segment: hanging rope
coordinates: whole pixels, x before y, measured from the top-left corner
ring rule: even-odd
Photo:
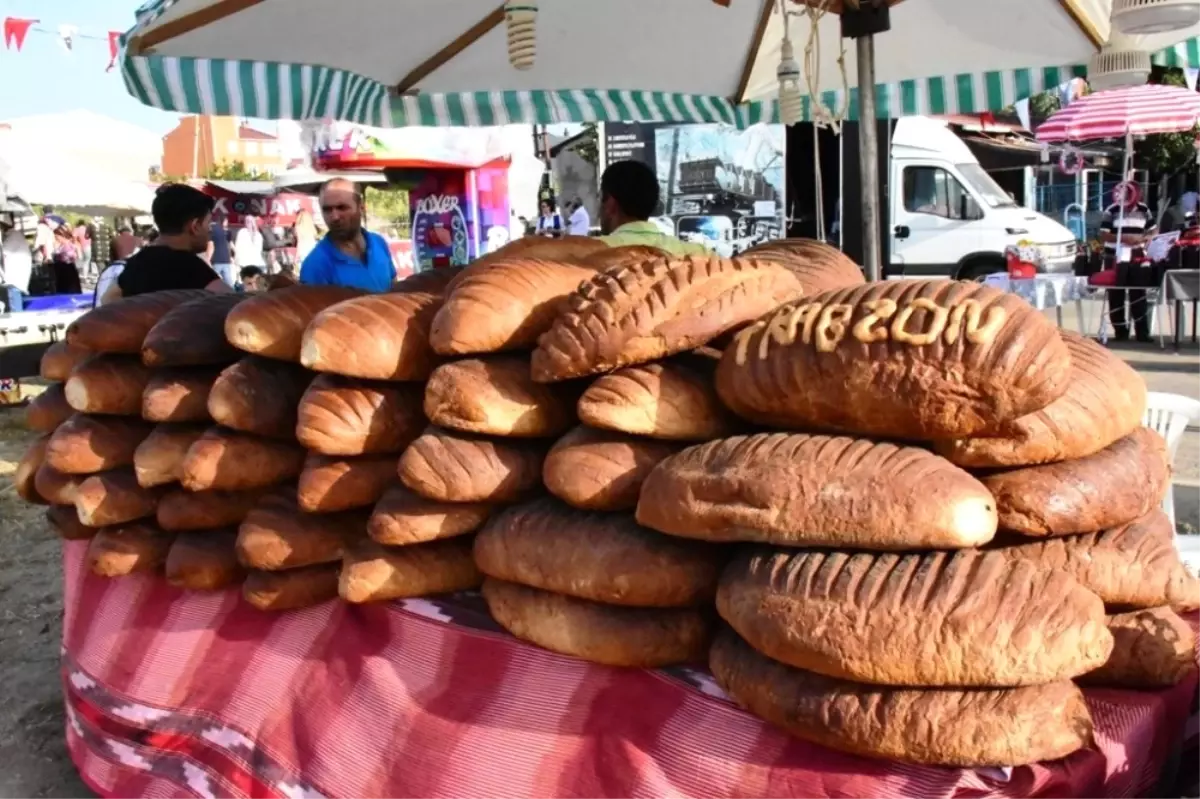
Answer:
[[[848,76],[846,69],[846,55],[845,40],[839,38],[839,56],[837,61],[842,87],[841,107],[836,109],[827,107],[822,99],[820,88],[821,45],[820,36],[820,22],[829,12],[832,0],[814,0],[803,4],[803,13],[809,20],[809,32],[804,51],[804,69],[806,85],[810,99],[812,120],[817,127],[830,129],[836,134],[840,134],[841,125],[848,115],[850,97]],[[785,36],[789,27],[785,15]]]

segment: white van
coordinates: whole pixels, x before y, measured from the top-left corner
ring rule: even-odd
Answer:
[[[892,235],[889,277],[950,277],[973,280],[990,273],[1006,271],[1005,248],[1023,242],[1036,245],[1043,255],[1045,272],[1071,274],[1078,244],[1069,229],[1047,217],[1020,206],[985,172],[966,144],[941,121],[924,117],[899,118],[892,137],[890,165],[890,215]]]

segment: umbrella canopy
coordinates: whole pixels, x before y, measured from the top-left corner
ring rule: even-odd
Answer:
[[[175,111],[299,119],[329,117],[383,127],[409,125],[481,125],[609,120],[752,123],[771,119],[785,24],[777,0],[610,0],[540,0],[536,26],[537,55],[530,70],[510,67],[503,3],[493,0],[344,0],[334,6],[315,0],[154,0],[140,11],[137,25],[129,32],[122,71],[131,94],[148,104]],[[875,87],[879,115],[974,113],[1000,108],[1086,71],[1082,64],[1107,40],[1110,0],[1007,0],[1003,3],[955,0],[891,0],[892,31],[877,37],[876,72],[888,82]],[[806,87],[834,105],[857,80],[853,58],[842,59],[839,19],[831,13],[814,22],[806,13],[789,18],[798,57],[814,43]],[[1169,47],[1194,38],[1200,29],[1142,39],[1143,48]],[[850,115],[856,112],[855,91],[849,91]]]
[[[1186,132],[1195,128],[1200,121],[1200,93],[1181,87],[1158,85],[1144,85],[1094,93],[1080,98],[1048,118],[1036,131],[1036,139],[1045,142],[1089,141],[1164,133]]]

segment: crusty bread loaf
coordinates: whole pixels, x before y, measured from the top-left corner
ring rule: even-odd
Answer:
[[[206,405],[213,384],[222,370],[216,367],[201,368],[155,369],[147,384],[142,397],[141,415],[147,421],[179,423],[212,421]]]
[[[315,371],[376,380],[426,380],[438,361],[429,344],[429,331],[435,315],[442,302],[441,298],[431,294],[409,293],[391,293],[354,298],[329,307],[316,316],[305,331],[301,348],[300,363]]]
[[[543,464],[542,479],[548,491],[572,506],[586,510],[607,511],[624,511],[636,508],[642,484],[657,464],[680,449],[678,444],[634,437],[608,431],[579,426],[557,441],[547,455]]]
[[[50,527],[64,540],[70,541],[77,540],[87,540],[91,538],[97,533],[99,528],[86,526],[80,521],[74,505],[52,505],[46,508],[46,520]]]
[[[238,526],[263,498],[265,490],[235,491],[188,491],[173,486],[160,497],[156,511],[156,521],[162,529],[170,531],[182,531],[205,530]]]
[[[236,557],[235,545],[237,534],[236,530],[225,529],[183,533],[176,536],[169,550],[165,563],[165,578],[172,585],[186,590],[207,591],[221,589],[237,583],[243,579],[245,572]]]
[[[739,555],[722,576],[717,596],[717,611],[753,648],[779,662],[832,677],[870,684],[924,687],[1011,687],[1071,679],[1106,662],[1113,646],[1101,600],[1068,574],[1024,560],[976,550],[912,554],[791,551],[754,548]]]
[[[595,254],[610,251],[610,247],[599,239],[580,236],[566,236],[559,239],[531,236],[526,236],[511,241],[497,249],[475,260],[455,275],[446,287],[445,294],[452,293],[460,282],[472,277],[495,264],[515,259],[530,259],[577,265],[583,265],[585,260]]]
[[[231,310],[224,320],[225,339],[236,348],[249,353],[298,363],[303,333],[316,315],[332,305],[363,294],[360,290],[337,286],[316,286],[298,285],[254,296]]]
[[[396,455],[344,457],[333,457],[310,453],[298,481],[297,497],[299,507],[306,512],[328,513],[375,505],[389,486],[396,482]]]
[[[453,289],[434,319],[429,342],[436,352],[445,355],[462,355],[524,349],[535,346],[539,335],[548,330],[563,307],[566,297],[584,282],[596,274],[595,269],[573,264],[515,256],[510,259],[495,262],[455,280]]]
[[[142,361],[147,365],[155,367],[217,365],[229,364],[239,359],[241,352],[228,341],[225,334],[225,319],[237,305],[248,299],[249,295],[232,293],[209,293],[205,296],[179,305],[163,316],[146,335],[141,352]]]
[[[164,315],[180,304],[207,296],[204,290],[167,290],[138,295],[94,308],[68,326],[66,333],[66,343],[101,353],[116,353],[140,356],[142,345],[147,334]]]
[[[1165,442],[1159,434],[1148,428],[1139,427],[1134,432],[1092,455],[1075,460],[1020,468],[994,473],[980,478],[995,498],[1001,529],[1023,535],[1041,537],[1092,532],[1127,523],[1142,516],[1160,504],[1164,494],[1170,487],[1170,461]]]
[[[133,416],[141,415],[142,397],[151,375],[150,369],[143,365],[138,358],[128,355],[111,355],[103,354],[94,356],[78,364],[65,384],[64,391],[67,402],[75,410],[82,413],[109,414]]]
[[[362,542],[348,548],[343,559],[338,593],[346,602],[357,603],[376,602],[448,593],[479,588],[483,578],[473,561],[471,539],[463,537],[404,547],[384,547],[372,541]]]
[[[162,571],[174,536],[164,532],[147,520],[134,523],[101,529],[91,540],[88,550],[88,559],[91,570],[98,575],[106,577],[117,577],[137,573]]]
[[[484,523],[494,507],[486,503],[438,502],[424,498],[402,485],[396,485],[389,488],[377,504],[368,523],[368,535],[378,543],[391,546],[403,546],[459,536],[474,532]]]
[[[540,442],[511,439],[503,440],[478,438],[430,427],[409,446],[400,457],[398,471],[401,481],[412,490],[429,499],[448,502],[480,502],[501,503],[517,501],[540,487],[542,465],[547,447]]]
[[[297,408],[314,376],[310,371],[292,363],[255,356],[247,356],[222,371],[212,387],[207,403],[209,413],[217,423],[238,431],[283,440],[295,440],[297,421]]]
[[[543,383],[610,371],[617,367],[648,362],[701,346],[730,330],[738,328],[782,304],[802,297],[803,288],[795,273],[774,264],[734,261],[707,255],[661,259],[598,273],[569,296],[564,311],[558,315],[550,329],[540,338],[532,360],[532,378]]]
[[[162,492],[159,488],[145,488],[139,485],[132,469],[125,467],[90,476],[79,484],[75,497],[76,511],[81,522],[87,526],[96,527],[119,525],[154,516],[158,498]]]
[[[747,710],[797,737],[833,749],[889,761],[968,768],[1018,766],[1062,758],[1093,743],[1091,718],[1081,691],[1069,680],[1028,687],[1003,689],[923,689],[879,687],[834,679],[771,661],[726,630],[719,633],[710,653],[709,665],[714,678],[729,695]]]
[[[300,401],[297,413],[296,438],[303,446],[322,454],[340,456],[371,454],[399,453],[419,435],[427,424],[422,411],[423,387],[419,385],[389,383],[359,380],[332,375],[320,375],[314,379]]]
[[[431,423],[462,432],[512,437],[552,437],[562,434],[575,422],[574,401],[577,395],[560,387],[534,383],[531,378],[528,358],[514,356],[494,356],[486,358],[471,358],[450,362],[435,369],[426,385],[424,400],[424,413]]]
[[[1114,638],[1114,648],[1107,662],[1097,669],[1079,677],[1078,681],[1084,684],[1139,689],[1153,689],[1175,685],[1196,669],[1196,634],[1191,625],[1168,607],[1159,607],[1108,616],[1108,627]]]
[[[802,282],[806,296],[866,283],[862,268],[836,247],[814,239],[795,238],[769,241],[757,245],[740,254],[739,259],[773,263],[794,271]]]
[[[936,442],[936,450],[955,463],[972,468],[1010,467],[1057,462],[1081,458],[1094,454],[1137,429],[1141,425],[1146,403],[1146,387],[1144,379],[1120,357],[1095,341],[1067,331],[1059,331],[1071,355],[1071,378],[1065,393],[1043,409],[1003,424],[987,436]]]
[[[584,391],[577,405],[579,420],[593,427],[669,440],[704,441],[733,434],[736,422],[721,404],[713,386],[711,375],[676,361],[626,367],[599,378]]]
[[[295,444],[253,436],[218,427],[212,427],[190,447],[184,461],[181,485],[189,491],[221,490],[226,491],[243,491],[272,486],[298,476],[304,467],[305,451]]]
[[[35,494],[45,502],[55,505],[69,506],[73,513],[76,493],[79,485],[88,476],[83,474],[77,475],[65,474],[54,469],[44,462],[36,471],[33,478]],[[30,499],[28,501],[35,502],[38,500]]]
[[[247,603],[261,611],[282,611],[299,609],[316,605],[337,597],[340,564],[326,564],[304,568],[275,572],[249,571],[243,585],[243,597]]]
[[[36,475],[45,463],[46,451],[51,435],[44,434],[33,441],[22,456],[13,475],[13,483],[18,496],[25,501],[37,504],[49,504],[50,500],[44,497],[38,492],[36,484]]]
[[[200,425],[158,425],[138,446],[134,453],[133,468],[139,485],[147,488],[177,482],[182,476],[184,459],[190,446],[202,436],[207,428]]]
[[[817,295],[784,305],[743,331],[725,352],[716,374],[716,388],[724,403],[741,417],[763,424],[794,429],[833,429],[907,440],[966,437],[994,430],[1001,424],[1041,409],[1062,396],[1071,378],[1069,353],[1055,325],[1017,295],[979,284],[940,280],[879,282]]]
[[[614,268],[635,266],[648,261],[669,257],[669,253],[656,247],[641,245],[629,245],[605,248],[578,259],[578,263],[596,271],[603,271]]]
[[[29,403],[26,410],[26,426],[33,431],[43,433],[51,433],[76,411],[67,402],[64,386],[60,383],[53,383],[48,386]]]
[[[425,269],[412,274],[394,283],[390,290],[394,293],[423,293],[443,297],[448,291],[448,285],[467,267],[459,266],[448,266]]]
[[[135,450],[153,429],[152,425],[140,419],[116,416],[98,416],[75,414],[57,428],[47,445],[46,463],[57,471],[67,474],[90,474],[132,464]]]
[[[767,433],[716,440],[689,448],[660,462],[644,482],[636,515],[640,523],[667,534],[717,541],[755,541],[786,545],[885,550],[902,550],[972,547],[991,541],[998,527],[994,501],[980,481],[927,450],[846,437],[799,434]]]
[[[247,567],[262,570],[281,570],[340,561],[347,545],[365,538],[367,514],[362,512],[350,512],[330,514],[306,514],[297,506],[294,493],[280,490],[266,495],[241,523],[238,529],[237,550],[240,562]]]
[[[65,382],[76,365],[94,354],[91,350],[75,345],[71,345],[61,339],[49,345],[43,354],[40,363],[40,377],[45,380],[61,382]]]
[[[499,511],[486,522],[475,539],[475,559],[480,570],[488,576],[557,593],[609,604],[637,607],[690,607],[712,602],[725,553],[718,547],[673,539],[638,526],[629,514],[602,514],[574,509],[554,499],[543,498]]]

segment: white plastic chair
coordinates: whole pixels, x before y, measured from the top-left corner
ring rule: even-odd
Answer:
[[[1166,440],[1169,458],[1172,464],[1182,442],[1187,426],[1200,424],[1200,400],[1177,394],[1158,392],[1148,392],[1146,411],[1143,420],[1143,425],[1156,431]],[[1170,519],[1173,529],[1175,524],[1174,491],[1169,484],[1162,503],[1162,509]]]

